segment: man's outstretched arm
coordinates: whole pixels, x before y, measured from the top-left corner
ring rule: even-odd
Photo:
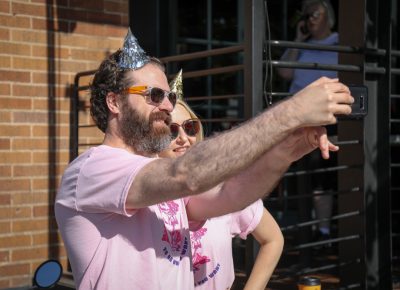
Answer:
[[[127,202],[127,208],[139,208],[164,201],[201,193],[211,189],[220,183],[241,174],[245,177],[249,174],[247,168],[254,166],[253,172],[261,172],[259,162],[260,158],[269,163],[270,157],[262,157],[265,153],[297,129],[302,127],[332,124],[336,122],[335,114],[348,114],[352,111],[350,105],[353,101],[346,86],[342,84],[336,79],[321,78],[288,100],[282,102],[262,113],[255,118],[234,129],[199,143],[192,147],[185,155],[173,160],[169,159],[159,159],[148,164],[137,175],[129,191]],[[283,161],[281,165],[268,170],[280,177],[290,164]],[[272,178],[274,186],[279,178]],[[242,182],[246,182],[247,178],[239,178]],[[261,184],[260,188],[265,188],[265,184]],[[231,186],[229,182],[224,187]]]
[[[240,210],[256,200],[264,197],[270,193],[275,187],[292,162],[296,161],[316,148],[320,149],[323,158],[329,158],[329,151],[337,151],[338,147],[332,144],[328,141],[325,128],[319,127],[310,127],[296,130],[288,137],[276,145],[249,167],[226,181],[219,186],[199,195],[191,197],[187,207],[188,216],[190,220],[204,220],[208,218],[222,215]]]

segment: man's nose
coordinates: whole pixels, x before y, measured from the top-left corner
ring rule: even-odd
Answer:
[[[163,99],[163,100],[159,106],[160,111],[161,110],[168,111],[170,114],[173,111],[174,107],[173,105],[167,96],[166,95]]]

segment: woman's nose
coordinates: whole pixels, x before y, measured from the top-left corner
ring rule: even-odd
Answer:
[[[186,143],[188,141],[188,137],[186,133],[184,131],[182,127],[179,127],[179,132],[177,140],[177,142],[180,142],[182,144]]]

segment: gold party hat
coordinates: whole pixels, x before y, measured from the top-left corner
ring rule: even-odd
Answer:
[[[173,80],[169,84],[171,91],[176,93],[178,98],[179,99],[183,100],[183,91],[182,72],[182,68],[176,75]]]

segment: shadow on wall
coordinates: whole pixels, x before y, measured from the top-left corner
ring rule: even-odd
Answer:
[[[61,172],[57,172],[58,163],[57,158],[58,150],[63,147],[62,140],[57,134],[57,129],[62,124],[58,124],[57,111],[57,101],[62,97],[57,95],[57,87],[61,85],[56,74],[61,72],[57,71],[57,58],[61,58],[61,46],[56,43],[56,37],[58,33],[74,33],[77,27],[77,23],[92,23],[101,25],[128,26],[128,18],[114,11],[122,11],[122,3],[113,3],[102,0],[98,1],[58,0],[46,0],[46,20],[47,42],[47,95],[48,117],[48,212],[49,218],[48,229],[49,233],[48,238],[49,251],[48,258],[55,259],[59,259],[60,255],[59,238],[57,232],[57,226],[54,213],[54,203],[58,185],[58,177]],[[65,96],[73,96],[73,85],[66,83]],[[108,32],[104,29],[104,37],[106,37]],[[105,52],[106,57],[110,52]],[[91,32],[83,32],[88,34]]]

